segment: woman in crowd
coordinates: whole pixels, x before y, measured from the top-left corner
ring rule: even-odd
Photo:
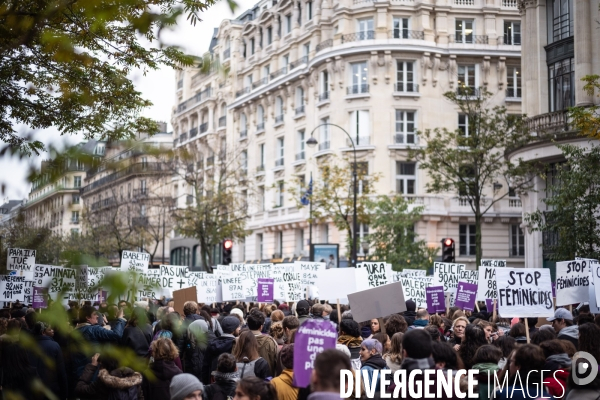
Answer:
[[[473,359],[474,364],[472,369],[479,371],[478,379],[479,397],[480,400],[489,400],[493,394],[494,371],[499,371],[498,363],[502,356],[502,352],[499,348],[492,345],[483,345],[477,350]],[[488,382],[492,384],[491,389],[488,385]]]
[[[117,359],[106,356],[101,357],[98,353],[91,358],[91,363],[86,366],[76,386],[75,391],[76,396],[82,399],[89,400],[100,399],[98,400],[111,399],[136,400],[143,399],[143,392],[141,388],[142,380],[142,375],[128,367],[119,368]]]
[[[442,317],[436,314],[430,316],[430,318],[429,323],[437,328],[438,328],[441,337],[444,338],[445,330],[445,325],[444,321]]]
[[[397,332],[392,336],[391,340],[391,344],[390,351],[386,354],[383,357],[386,362],[388,368],[393,372],[397,371],[401,366],[403,354],[402,353],[402,340],[405,333]]]
[[[263,379],[271,377],[269,366],[266,360],[259,356],[258,349],[258,344],[257,340],[252,332],[248,330],[241,333],[233,349],[232,353],[236,359],[237,367],[240,378],[254,376]]]
[[[379,393],[380,387],[380,379],[374,379],[374,370],[383,370],[388,369],[386,362],[381,356],[382,350],[382,346],[380,342],[375,339],[367,339],[362,342],[360,350],[361,371],[368,371],[364,379],[368,379],[371,386],[375,383],[375,391]]]
[[[517,344],[515,339],[510,336],[505,335],[498,338],[492,343],[501,350],[502,356],[498,364],[499,369],[503,369],[506,364],[509,357],[512,352],[515,348]]]
[[[371,335],[375,335],[375,334],[380,332],[381,331],[378,319],[371,319],[370,321],[370,325]]]
[[[508,381],[509,386],[496,392],[496,398],[502,400],[512,399],[515,400],[537,399],[541,397],[550,397],[549,393],[544,388],[540,388],[539,382],[542,382],[542,370],[546,361],[543,352],[539,346],[530,344],[526,344],[517,348],[510,356],[507,363],[508,367],[506,372],[509,374]]]
[[[152,338],[152,328],[150,324],[148,324],[145,310],[135,306],[125,328],[121,339],[121,343],[135,352],[136,355],[140,357],[145,357],[148,355],[148,351]]]
[[[464,317],[459,317],[454,320],[452,327],[452,336],[449,341],[453,348],[458,351],[465,335],[465,330],[470,321]]]
[[[544,372],[544,384],[549,392],[552,396],[562,398],[566,387],[570,372],[572,360],[565,351],[564,341],[557,339],[542,342],[539,347],[543,350],[546,361],[543,368]]]
[[[382,356],[386,355],[390,350],[391,348],[391,341],[389,337],[386,333],[379,332],[379,333],[374,334],[372,338],[379,341],[382,345],[383,349],[382,352]]]
[[[385,325],[386,333],[391,337],[398,332],[404,333],[407,331],[408,325],[405,318],[398,314],[392,314],[386,319]]]
[[[527,343],[526,333],[526,329],[524,324],[519,322],[512,326],[508,334],[510,336],[514,338],[518,344],[523,344]]]
[[[461,344],[458,352],[462,359],[467,369],[471,369],[474,363],[474,357],[477,350],[482,346],[487,344],[486,336],[484,331],[480,326],[469,324],[466,328],[464,337]]]
[[[240,380],[236,388],[235,393],[234,400],[277,400],[277,393],[274,386],[256,377],[247,377]]]
[[[149,364],[149,369],[154,376],[154,379],[148,379],[147,375],[143,379],[142,387],[144,396],[144,400],[159,400],[169,398],[169,388],[173,377],[182,373],[182,370],[176,366],[174,360],[179,354],[177,349],[171,340],[166,338],[160,338],[152,342],[152,346],[153,361]]]
[[[351,360],[360,360],[361,345],[363,340],[360,334],[358,323],[351,319],[342,319],[339,326],[340,331],[338,336],[337,343],[344,345],[349,349],[351,356]]]
[[[281,349],[284,344],[284,331],[281,322],[273,322],[270,327],[269,334],[276,341],[278,346],[278,350],[282,350]]]

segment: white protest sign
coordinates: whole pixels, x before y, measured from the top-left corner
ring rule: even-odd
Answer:
[[[272,270],[272,277],[274,280],[274,298],[281,301],[285,301],[287,284],[284,282],[283,273],[290,271],[294,271],[294,263],[281,263],[279,264],[274,264]]]
[[[357,264],[356,273],[356,286],[357,291],[362,291],[388,284],[393,282],[393,272],[390,265],[383,262],[365,262]]]
[[[590,262],[590,272],[594,289],[595,297],[597,305],[599,303],[600,303],[598,300],[600,299],[600,263],[598,262],[594,261]]]
[[[26,304],[32,305],[33,303],[33,281],[31,280],[27,280],[25,281],[24,292],[24,298],[23,302]]]
[[[304,299],[304,294],[300,280],[300,273],[295,271],[295,267],[293,265],[289,267],[286,267],[286,271],[282,275],[285,286],[284,300],[287,302],[295,302]]]
[[[481,262],[481,266],[498,267],[506,267],[506,260],[485,259],[484,259],[482,259]]]
[[[110,274],[114,270],[118,270],[109,266],[104,267],[88,267],[87,271],[88,283],[87,281],[89,287],[93,287],[100,284],[100,283],[104,278],[106,274]]]
[[[223,301],[229,301],[246,300],[246,295],[243,283],[242,278],[238,276],[226,276],[222,275],[220,280],[221,282],[222,295]]]
[[[49,287],[49,295],[58,293],[63,289],[67,292],[72,292],[75,290],[76,280],[76,271],[73,269],[56,266],[36,264],[34,268],[35,270],[33,284],[37,287]]]
[[[406,268],[404,269],[398,273],[400,277],[417,276],[426,276],[427,271],[426,270],[416,269],[410,269]]]
[[[163,265],[159,266],[160,285],[162,288],[170,293],[175,290],[178,290],[189,287],[189,280],[188,276],[189,272],[189,267],[185,266]]]
[[[23,249],[15,248],[8,248],[7,265],[7,270],[16,270],[33,271],[34,269],[36,254],[36,250]]]
[[[483,301],[486,299],[497,299],[496,282],[496,267],[480,266],[479,269],[479,279],[477,283],[478,284],[477,299],[479,301]]]
[[[198,302],[203,303],[209,304],[223,301],[222,298],[222,292],[219,279],[217,275],[199,272],[190,272],[190,286],[195,286],[197,290],[197,298]],[[193,280],[192,276],[197,274],[205,274],[202,278],[195,281],[195,284],[191,284]]]
[[[246,297],[255,300],[257,296],[257,282],[258,278],[272,278],[272,268],[273,264],[249,264],[235,263],[228,265],[230,271],[240,277],[243,283]]]
[[[16,270],[8,271],[8,275],[15,276],[23,276],[27,279],[25,280],[33,281],[34,273],[35,273],[33,268],[31,271],[20,270]]]
[[[545,268],[496,268],[496,278],[498,302],[498,312],[502,318],[525,317],[552,317],[554,314],[554,308],[552,292],[552,285],[550,275],[550,270]]]
[[[89,269],[87,265],[74,265],[73,267],[76,271],[76,286],[77,290],[86,290],[88,286],[89,273]]]
[[[461,271],[466,271],[466,265],[464,264],[449,263],[435,262],[434,265],[432,286],[444,286],[444,293],[450,293],[449,300],[450,307],[454,305],[454,299]]]
[[[24,302],[25,300],[25,283],[26,281],[25,276],[9,275],[0,275],[0,294],[2,301],[11,302],[17,301]]]
[[[294,264],[296,271],[300,273],[300,281],[303,290],[306,290],[306,287],[308,287],[310,292],[314,292],[314,288],[316,284],[319,274],[326,270],[326,263],[316,262],[309,262],[295,261]]]
[[[150,254],[143,252],[136,252],[124,250],[122,253],[121,262],[121,269],[124,271],[128,271],[132,272],[135,271],[139,273],[144,273],[148,270],[148,266],[150,259]]]
[[[459,280],[465,282],[474,284],[478,284],[479,278],[479,271],[477,270],[470,270],[466,269],[459,272]]]
[[[590,285],[590,278],[589,274],[590,262],[585,260],[577,260],[573,261],[556,262],[556,306],[561,306],[590,301],[588,288]]]
[[[400,281],[402,285],[404,297],[406,300],[411,299],[415,302],[418,308],[427,308],[426,291],[427,287],[431,286],[432,282],[432,277],[418,276],[409,276],[401,277]]]
[[[142,273],[138,274],[136,282],[137,290],[136,298],[140,299],[142,298],[159,299],[163,296],[167,297],[171,295],[169,291],[161,286],[160,269],[148,269],[146,273]]]
[[[326,270],[320,273],[316,283],[320,295],[319,300],[326,300],[333,304],[339,299],[342,304],[348,304],[348,294],[357,292],[356,285],[356,277],[352,270],[347,268],[337,268]]]

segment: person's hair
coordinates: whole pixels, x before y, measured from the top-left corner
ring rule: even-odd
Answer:
[[[522,337],[526,336],[526,329],[524,324],[519,322],[513,325],[508,333],[508,335],[515,338]]]
[[[497,347],[492,345],[483,345],[476,350],[473,360],[473,365],[483,363],[489,363],[498,364],[503,355],[501,350]]]
[[[259,311],[251,311],[247,317],[247,324],[249,329],[252,330],[259,330],[264,325],[265,321],[265,317],[263,313]]]
[[[592,323],[585,323],[581,325],[580,324],[579,329],[578,350],[586,352],[591,354],[595,357],[596,361],[600,363],[600,328],[596,325]]]
[[[358,324],[356,321],[348,319],[342,319],[339,326],[340,332],[344,332],[343,333],[353,337],[360,337],[360,329]]]
[[[275,387],[268,382],[267,382],[255,376],[250,377],[245,377],[238,382],[237,388],[245,394],[252,400],[278,400],[277,393]]]
[[[510,354],[515,348],[517,344],[515,338],[508,336],[504,335],[497,338],[493,343],[493,344],[501,350],[503,358],[509,358]]]
[[[391,360],[393,362],[400,364],[402,361],[403,356],[402,353],[402,344],[404,333],[400,332],[396,332],[391,338],[391,349],[387,355]]]
[[[213,325],[213,319],[212,315],[203,308],[200,311],[199,309],[199,313],[204,319],[208,325],[210,330],[212,331],[214,330]]]
[[[238,362],[242,362],[244,357],[247,357],[251,362],[259,357],[258,348],[258,344],[257,340],[254,335],[255,334],[248,330],[242,332],[238,338],[232,353],[235,357]]]
[[[455,306],[450,306],[449,309],[448,315],[447,315],[450,320],[454,320],[454,313],[460,310],[460,308]]]
[[[407,320],[402,316],[397,314],[392,314],[385,323],[385,329],[388,334],[393,337],[397,332],[406,333],[408,326]]]
[[[464,321],[467,326],[469,325],[469,321],[466,317],[462,316],[459,316],[453,320],[452,324],[452,328],[454,331],[454,328],[459,321]]]
[[[269,335],[275,339],[282,339],[284,335],[284,330],[281,322],[274,322],[276,323],[272,323],[269,329]]]
[[[92,316],[96,311],[94,307],[93,306],[83,305],[79,310],[78,319],[79,317],[79,323],[85,323],[87,322],[87,318],[91,318]]]
[[[2,335],[6,333],[7,331],[8,321],[10,321],[6,318],[2,317],[0,317],[0,335]]]
[[[270,315],[271,321],[274,322],[278,322],[282,321],[285,317],[285,315],[281,310],[275,309],[277,310],[272,311]]]
[[[531,335],[531,343],[533,344],[540,345],[544,342],[550,340],[556,339],[556,334],[554,330],[555,329],[541,329]]]
[[[293,344],[288,344],[283,346],[280,351],[280,357],[281,363],[285,369],[293,369],[294,359],[294,344],[292,343]]]
[[[425,331],[420,329],[416,329],[407,332],[404,334],[402,344],[403,348],[406,352],[408,357],[412,358],[417,359],[427,358],[431,356],[432,352],[432,343],[431,336]]]
[[[542,349],[544,354],[545,358],[547,358],[552,355],[563,354],[561,353],[566,353],[565,347],[562,340],[556,339],[545,341],[538,346]]]
[[[341,318],[342,320],[347,319],[353,319],[352,312],[351,310],[347,310],[342,312],[342,316]]]
[[[217,371],[223,373],[231,373],[235,372],[237,366],[235,357],[230,353],[222,353],[218,358],[217,367]]]
[[[323,304],[317,303],[312,308],[312,314],[315,316],[322,316],[324,311],[325,311],[325,308]]]
[[[171,361],[175,359],[179,354],[178,348],[174,344],[172,340],[167,338],[159,338],[152,342],[151,346],[152,356],[155,361],[162,360],[166,360]]]
[[[185,316],[190,315],[197,314],[198,310],[198,304],[194,301],[186,301],[183,307],[183,311]]]
[[[438,327],[434,325],[428,325],[424,327],[424,330],[430,334],[432,340],[435,341],[439,341],[440,339],[440,332]]]
[[[579,326],[580,326],[586,323],[593,323],[594,321],[594,315],[585,313],[587,314],[581,314],[577,317],[575,319],[576,324]]]
[[[494,324],[488,321],[482,320],[480,319],[476,324],[482,328],[483,329],[484,329],[489,326],[495,329],[498,329],[494,327]]]
[[[428,312],[426,309],[421,309],[416,312],[416,318],[419,319],[423,319],[430,314]]]
[[[138,307],[134,307],[134,308],[129,319],[127,323],[128,326],[135,327],[140,326],[138,325],[143,324],[147,323],[148,318],[146,313],[144,309]]]
[[[441,326],[444,322],[441,316],[437,315],[438,314],[434,314],[430,316],[430,318],[429,323],[439,328],[441,327]]]
[[[432,349],[431,353],[435,363],[445,363],[445,369],[452,370],[464,369],[463,363],[460,357],[456,351],[452,347],[449,343],[445,342],[433,342],[431,349]]]
[[[382,354],[385,354],[385,346],[388,341],[389,340],[390,340],[389,336],[385,333],[381,332],[377,332],[379,333],[374,334],[372,338],[380,342],[382,346]]]
[[[374,339],[367,339],[362,342],[361,346],[365,347],[369,352],[374,349],[375,349],[378,354],[382,354],[383,347],[381,343],[378,340]]]
[[[326,303],[324,305],[323,303],[324,311],[324,312],[328,314],[329,315],[333,312],[333,308],[330,304]]]
[[[18,319],[12,319],[8,321],[7,326],[7,333],[9,334],[13,334],[17,333],[21,331],[22,327],[21,321]]]
[[[25,316],[25,321],[29,330],[32,330],[37,320],[37,314],[34,312],[28,312]]]
[[[284,329],[294,330],[298,328],[300,324],[298,318],[295,316],[289,315],[291,316],[286,316],[282,321],[282,325]]]
[[[513,361],[515,366],[520,368],[518,370],[520,377],[527,377],[528,382],[542,382],[542,370],[546,361],[543,351],[539,346],[531,344],[525,344],[518,347],[512,356]],[[513,376],[509,377],[509,384],[514,385],[517,373]]]
[[[319,382],[319,390],[332,391],[339,391],[340,387],[340,370],[352,370],[352,365],[350,359],[347,355],[336,349],[327,349],[316,356],[314,363],[314,372]]]
[[[110,321],[116,320],[119,313],[119,309],[117,305],[112,304],[108,306],[107,311],[107,319]]]
[[[462,317],[462,318],[466,318],[464,311],[460,310],[458,310],[454,312],[453,316],[453,320],[455,320]]]
[[[471,369],[474,364],[474,356],[478,348],[488,343],[485,334],[484,330],[480,327],[475,325],[469,324],[465,330],[465,335],[461,342],[459,353],[467,369]]]
[[[174,334],[178,333],[180,325],[180,317],[178,313],[177,312],[173,312],[166,315],[166,317],[161,320],[160,324],[160,328],[163,330],[169,331],[173,333]]]

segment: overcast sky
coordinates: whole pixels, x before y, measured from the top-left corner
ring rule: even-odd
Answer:
[[[202,14],[202,21],[193,26],[188,23],[185,18],[181,19],[176,29],[172,32],[163,33],[163,39],[167,44],[180,46],[183,50],[190,54],[199,56],[208,50],[214,27],[218,27],[222,19],[229,19],[234,16],[225,1],[221,1]],[[171,109],[175,100],[175,89],[174,70],[165,67],[160,70],[150,72],[145,76],[140,72],[132,73],[131,78],[144,97],[152,102],[153,106],[144,111],[143,115],[162,121],[169,122],[169,130],[170,126]],[[6,184],[6,190],[1,196],[3,201],[7,198],[14,199],[21,199],[26,198],[29,191],[30,185],[26,178],[30,165],[38,166],[48,155],[20,160],[3,155],[0,159],[0,184]],[[75,144],[82,138],[72,137],[62,137],[53,129],[36,132],[34,137],[47,144],[51,143],[62,148],[67,144]],[[234,15],[238,15],[252,7],[259,0],[236,0],[238,6]],[[25,132],[27,128],[20,129]]]

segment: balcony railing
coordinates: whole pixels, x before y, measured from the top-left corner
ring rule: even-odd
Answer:
[[[344,35],[343,34],[341,39],[342,43],[358,41],[365,40],[370,40],[375,38],[375,31],[360,31],[362,32],[357,32],[349,34]]]
[[[245,130],[241,130],[240,133],[240,138],[247,138],[247,130],[243,129]]]
[[[471,35],[449,35],[449,39],[450,43],[476,44],[489,44],[489,39],[487,35],[475,35],[469,34]]]
[[[413,92],[415,93],[419,91],[419,85],[411,82],[398,82],[395,84],[395,88],[396,92]]]
[[[321,102],[327,100],[329,100],[329,95],[330,95],[329,91],[327,91],[319,94],[319,101]]]
[[[186,133],[182,133],[179,138],[181,143],[182,143],[187,140],[188,137],[187,132]]]
[[[117,201],[115,197],[109,197],[98,201],[91,204],[91,210],[93,211],[98,210],[116,205]]]
[[[223,59],[225,60],[230,58],[231,49],[229,48],[228,48],[223,51]]]
[[[330,142],[328,141],[323,141],[325,142],[320,142],[318,146],[319,147],[319,151],[327,150],[330,149]]]
[[[347,93],[348,95],[355,94],[369,93],[369,84],[360,84],[356,85],[351,85],[347,87]]]
[[[207,122],[200,124],[199,129],[200,133],[204,133],[207,132],[208,128],[208,122]]]
[[[115,172],[87,185],[81,189],[81,193],[85,193],[121,178],[127,176],[136,174],[161,172],[164,173],[170,172],[168,166],[162,163],[157,163],[148,162],[144,163],[139,163],[133,164],[119,171]]]
[[[502,7],[517,8],[518,6],[518,0],[502,0]]]
[[[480,90],[477,88],[466,86],[460,86],[456,88],[456,93],[458,96],[473,97],[479,97],[480,95]]]
[[[522,203],[520,199],[518,198],[510,198],[508,199],[509,207],[514,208],[522,207]]]
[[[308,56],[304,56],[295,61],[290,63],[289,66],[290,70],[292,70],[303,64],[306,64],[308,61]]]
[[[270,78],[271,80],[275,79],[280,76],[287,74],[288,69],[287,66],[273,72],[270,74]]]
[[[252,89],[255,89],[268,83],[268,77],[265,77],[253,83],[252,84]]]
[[[370,136],[365,135],[365,136],[352,137],[352,141],[348,138],[346,138],[347,146],[352,147],[352,143],[353,141],[355,146],[366,146],[370,144]]]
[[[133,189],[133,194],[134,198],[141,197],[145,197],[147,196],[149,192],[148,192],[147,188],[136,188],[138,189]]]
[[[395,134],[395,144],[415,144],[416,142],[416,137],[415,133],[411,132],[405,133],[400,132]]]
[[[71,224],[79,224],[79,219],[73,219],[69,222],[71,222]]]
[[[326,48],[332,47],[333,45],[333,39],[328,39],[320,43],[316,46],[316,52],[318,52]]]
[[[295,157],[296,161],[305,160],[305,151],[300,151],[302,152],[297,153]]]
[[[521,98],[521,88],[507,88],[506,91],[506,97],[509,98]]]
[[[212,90],[211,88],[207,88],[203,91],[198,93],[191,98],[179,104],[177,108],[177,112],[180,113],[186,110],[192,106],[205,100],[212,96]]]
[[[218,122],[218,126],[221,127],[225,127],[226,125],[226,116],[221,116],[223,117],[219,117]]]
[[[303,105],[298,107],[295,110],[295,114],[296,116],[301,115],[305,113],[305,106]]]
[[[196,127],[192,128],[189,132],[189,134],[190,138],[192,138],[196,136],[197,136],[198,132],[198,128]]]
[[[283,123],[284,117],[284,115],[282,114],[280,115],[275,116],[275,122],[276,124]]]
[[[258,123],[256,127],[258,133],[259,132],[264,131],[265,127],[265,123],[263,122],[259,123]]]
[[[526,126],[530,132],[535,133],[539,136],[544,136],[544,134],[552,134],[571,131],[573,128],[569,120],[567,109],[559,111],[543,114],[528,118],[525,121]]]
[[[402,29],[394,29],[390,31],[389,32],[389,37],[392,39],[409,39],[424,40],[424,33],[423,31],[419,31]]]
[[[249,87],[247,87],[240,90],[236,91],[235,96],[236,98],[241,96],[250,92],[251,88]]]
[[[285,165],[284,164],[284,159],[282,158],[280,158],[275,161],[275,165],[276,167],[281,166]]]

